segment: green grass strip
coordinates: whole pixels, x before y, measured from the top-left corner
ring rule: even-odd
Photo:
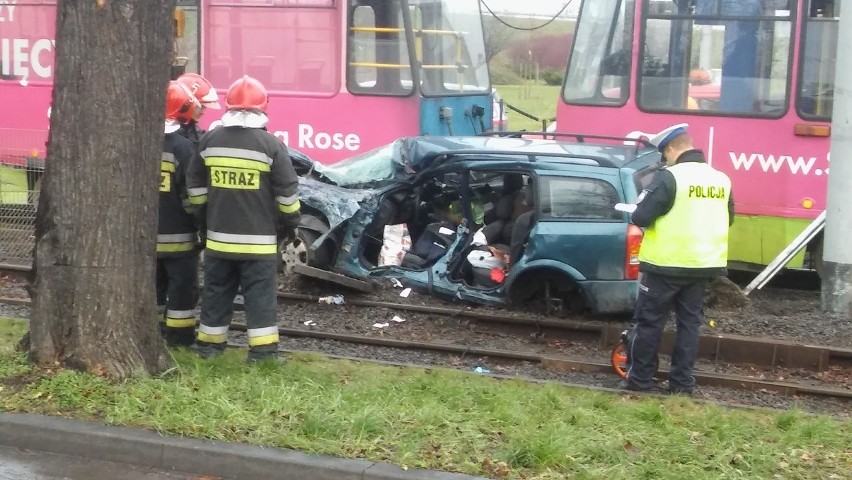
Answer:
[[[782,412],[733,409],[695,403],[686,398],[634,398],[561,386],[500,380],[453,370],[398,368],[334,360],[318,355],[291,355],[286,365],[245,365],[245,352],[231,351],[214,361],[201,361],[186,349],[173,352],[177,369],[163,379],[147,378],[112,384],[100,377],[68,371],[35,371],[11,348],[26,328],[24,322],[0,321],[0,404],[5,411],[27,412],[104,421],[111,424],[148,428],[163,433],[296,449],[308,452],[494,477],[531,479],[602,478],[676,479],[691,478],[803,478],[840,479],[852,472],[852,431],[849,420],[812,416],[797,410]]]

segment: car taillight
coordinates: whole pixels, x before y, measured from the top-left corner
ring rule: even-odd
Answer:
[[[626,240],[625,271],[625,280],[637,280],[639,277],[639,254],[643,233],[640,227],[632,224],[628,225]]]

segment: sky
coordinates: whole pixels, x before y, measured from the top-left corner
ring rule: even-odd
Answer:
[[[486,4],[496,13],[510,13],[528,15],[534,15],[550,17],[556,14],[565,4],[569,0],[480,0]],[[571,3],[563,14],[563,16],[571,16],[576,17],[581,1],[582,0],[571,0]]]

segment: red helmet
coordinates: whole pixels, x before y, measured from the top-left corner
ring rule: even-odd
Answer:
[[[185,85],[195,96],[203,106],[213,109],[220,109],[219,98],[215,89],[211,83],[204,77],[196,73],[186,73],[178,77],[177,81]]]
[[[268,96],[265,87],[256,79],[245,74],[243,77],[235,81],[230,87],[226,96],[225,102],[228,109],[254,109],[266,111],[268,103]]]
[[[194,113],[202,107],[200,103],[186,86],[176,81],[171,81],[168,88],[167,94],[165,116],[166,120],[175,120],[181,123],[186,123],[193,119]]]

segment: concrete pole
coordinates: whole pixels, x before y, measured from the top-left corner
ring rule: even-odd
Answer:
[[[842,53],[852,42],[852,3],[841,10],[839,19],[836,64],[830,151],[832,158],[828,183],[825,232],[824,237],[824,272],[822,280],[822,308],[825,312],[839,314],[849,318],[852,313],[852,55]]]

